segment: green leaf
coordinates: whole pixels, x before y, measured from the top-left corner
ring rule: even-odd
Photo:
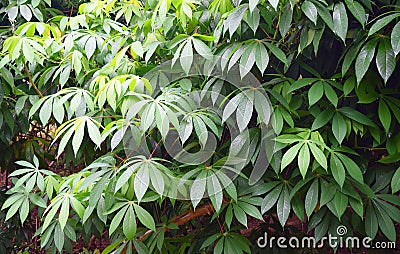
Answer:
[[[85,50],[87,58],[90,59],[93,54],[94,54],[96,47],[96,38],[94,36],[90,36],[85,45]]]
[[[327,160],[324,154],[320,149],[315,143],[308,143],[310,149],[313,155],[316,160],[320,165],[322,167],[325,169],[327,169]]]
[[[32,12],[28,6],[26,5],[21,5],[20,8],[20,12],[23,17],[26,21],[30,21],[32,17]]]
[[[322,82],[319,81],[312,85],[308,92],[309,106],[310,107],[321,99],[323,95],[324,90],[324,86]]]
[[[124,216],[126,212],[130,206],[126,205],[120,210],[119,210],[112,220],[110,224],[109,232],[109,236],[110,235],[119,227]],[[130,223],[132,223],[131,221]],[[128,228],[128,225],[127,226]]]
[[[373,127],[375,126],[373,122],[367,117],[361,113],[354,109],[349,107],[343,107],[338,109],[338,111],[342,113],[345,116],[355,121],[364,125],[372,126]]]
[[[399,54],[400,50],[400,22],[398,22],[394,27],[391,34],[391,44],[394,52],[396,56]]]
[[[156,230],[154,220],[151,214],[141,207],[141,206],[134,204],[135,211],[140,222],[145,226],[150,229],[154,231]]]
[[[310,1],[304,1],[302,5],[301,4],[301,8],[304,14],[305,14],[315,25],[317,20],[318,14],[318,12],[316,6]]]
[[[337,155],[341,160],[344,164],[347,170],[351,177],[360,183],[364,183],[363,176],[362,172],[360,168],[353,160],[346,156],[342,154],[337,153]]]
[[[270,43],[266,43],[266,45],[270,51],[271,51],[274,56],[284,64],[287,65],[287,59],[285,54],[281,49],[274,45]]]
[[[29,208],[29,199],[27,198],[25,198],[21,205],[19,209],[19,213],[21,222],[21,224],[23,224],[27,217],[30,211]]]
[[[283,228],[289,216],[291,208],[290,201],[290,197],[288,188],[285,186],[281,194],[277,203],[277,212],[278,218],[282,226]]]
[[[357,214],[358,215],[359,215],[362,219],[364,214],[363,207],[363,203],[361,201],[351,198],[350,197],[349,202],[350,204],[353,209]]]
[[[141,57],[143,57],[144,52],[143,47],[140,41],[136,41],[131,44],[131,50],[137,55]]]
[[[247,45],[244,51],[240,60],[239,70],[240,74],[241,79],[242,78],[248,74],[246,73],[249,73],[256,60],[256,56],[255,56],[257,44],[252,44],[254,43]]]
[[[193,59],[193,58],[192,40],[188,39],[186,42],[185,46],[183,48],[182,52],[180,56],[180,63],[185,73],[188,74],[192,65]]]
[[[396,61],[394,52],[390,43],[388,39],[383,39],[380,43],[379,45],[377,54],[376,59],[376,63],[378,70],[378,71],[384,80],[386,84],[388,80],[393,73],[394,70],[396,65]]]
[[[334,31],[342,40],[345,43],[348,27],[348,19],[345,6],[344,6],[343,2],[339,2],[335,4],[333,14],[333,25]]]
[[[375,49],[377,42],[376,40],[370,40],[363,46],[361,50],[356,59],[355,67],[355,71],[357,79],[357,83],[361,83],[360,82],[366,73],[375,54]]]
[[[316,178],[311,185],[307,192],[305,200],[305,209],[308,219],[314,210],[318,202],[319,188],[319,182],[317,178]]]
[[[347,130],[347,126],[345,121],[341,114],[337,112],[333,117],[332,126],[332,131],[335,137],[339,144],[341,144],[346,135]]]
[[[332,118],[335,112],[334,111],[330,109],[326,109],[319,114],[317,116],[314,120],[311,129],[312,131],[316,130],[326,125]]]
[[[400,189],[400,167],[399,167],[394,174],[391,181],[391,185],[392,193],[395,193],[399,191]]]
[[[149,185],[150,180],[148,164],[146,163],[141,163],[142,166],[138,171],[135,176],[134,181],[134,188],[136,196],[139,202],[140,202],[147,190]]]
[[[39,116],[41,121],[44,127],[47,123],[50,118],[52,110],[53,99],[49,99],[45,101],[40,111]]]
[[[382,232],[390,241],[395,242],[396,240],[396,230],[393,222],[390,217],[385,210],[378,205],[376,205],[375,208],[376,213],[379,225],[380,228]]]
[[[310,152],[307,143],[304,143],[304,144],[300,150],[299,152],[298,159],[298,164],[300,172],[303,177],[303,179],[305,178],[310,161]]]
[[[303,87],[311,84],[319,80],[316,78],[302,78],[297,80],[293,83],[291,85],[287,93],[292,93],[294,91],[299,89]]]
[[[336,93],[332,87],[329,84],[325,83],[324,85],[324,89],[325,95],[335,108],[337,107],[338,101],[338,97]]]
[[[339,185],[342,189],[345,179],[345,171],[344,167],[342,163],[339,159],[335,154],[331,154],[330,163],[332,174],[335,180]]]
[[[366,14],[365,10],[361,4],[356,1],[352,0],[345,0],[347,7],[355,18],[358,20],[363,27],[364,28],[366,21]]]
[[[276,11],[279,3],[279,0],[268,0],[268,1],[272,6]]]
[[[344,58],[341,70],[342,74],[342,76],[343,78],[349,69],[353,61],[356,59],[357,55],[358,52],[362,44],[354,44],[354,45],[350,47],[350,48],[347,52]]]
[[[278,199],[283,187],[283,185],[276,186],[273,190],[266,195],[261,204],[261,213],[263,214],[267,212],[274,206]]]
[[[266,69],[268,65],[269,59],[268,53],[264,45],[260,43],[258,43],[256,44],[255,53],[255,61],[257,66],[261,73],[262,74],[264,74],[265,70]]]
[[[194,38],[193,39],[193,44],[195,49],[198,54],[207,59],[211,59],[213,54],[212,54],[211,50],[205,43],[198,39]]]
[[[295,159],[297,154],[301,147],[302,147],[303,143],[299,143],[290,148],[283,156],[281,162],[281,170],[282,170],[287,166]]]
[[[244,210],[237,205],[235,205],[233,206],[234,214],[235,216],[239,223],[240,223],[246,227],[247,229],[247,216]]]
[[[137,229],[135,213],[133,209],[132,205],[129,205],[124,217],[123,222],[123,232],[126,237],[128,240],[132,240],[134,237],[136,233],[136,227]]]
[[[348,197],[340,192],[341,191],[337,191],[334,198],[335,207],[339,217],[339,220],[345,211],[347,207],[348,203]]]
[[[55,226],[54,235],[54,243],[56,247],[59,251],[59,252],[63,252],[62,251],[64,244],[64,233],[62,229],[61,230],[61,226],[57,225]]]
[[[76,156],[81,145],[84,137],[85,127],[85,125],[86,121],[81,121],[75,129],[75,133],[73,138],[72,141],[73,150],[75,155]]]
[[[370,36],[375,33],[377,32],[389,24],[391,21],[400,16],[400,13],[396,13],[389,15],[380,19],[377,21],[372,25],[368,34],[368,36]]]
[[[69,215],[70,204],[69,203],[69,198],[66,196],[63,201],[60,211],[59,216],[59,221],[61,229],[62,230],[64,230],[64,228],[67,222]]]
[[[200,174],[195,180],[192,185],[191,187],[190,194],[191,202],[192,200],[193,207],[196,207],[202,199],[205,192],[206,184],[206,179]]]
[[[343,92],[345,96],[349,95],[354,89],[356,85],[356,79],[354,75],[350,76],[345,82],[343,88]]]
[[[380,99],[379,102],[378,111],[378,115],[381,122],[386,132],[387,133],[388,133],[391,123],[391,114],[389,108],[383,99]]]
[[[279,31],[282,37],[286,37],[285,36],[288,32],[290,29],[292,25],[293,11],[291,7],[290,2],[287,2],[282,12],[280,19],[279,27]]]

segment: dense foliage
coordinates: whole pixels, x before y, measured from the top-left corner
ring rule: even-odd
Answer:
[[[187,253],[202,250],[229,253],[249,252],[257,247],[254,241],[245,238],[240,230],[246,228],[250,217],[264,221],[279,233],[291,218],[298,217],[319,240],[329,232],[335,236],[337,225],[346,225],[349,234],[396,240],[395,222],[400,222],[400,198],[396,194],[400,189],[400,85],[399,53],[400,49],[400,0],[334,0],[224,0],[202,1],[190,0],[130,1],[53,2],[49,0],[1,0],[0,5],[0,152],[0,168],[13,179],[2,201],[0,251],[44,249],[51,252],[72,251],[73,243],[81,238],[87,244],[92,236],[99,238],[110,236],[110,243],[103,253],[136,251],[140,253],[156,252]],[[194,65],[203,62],[228,72],[239,64],[239,80],[254,76],[259,83],[239,88],[234,84],[205,75],[190,75]],[[166,142],[168,135],[175,131],[191,161],[180,160],[170,154]],[[164,70],[151,71],[165,61],[188,75],[172,81]],[[198,107],[195,96],[209,91],[211,99],[218,107]],[[22,235],[17,232],[27,226],[34,212],[41,218],[32,229],[36,235]],[[274,130],[273,154],[268,154],[272,145],[264,139],[264,127]],[[204,149],[211,140],[217,144],[212,154],[206,157]],[[255,165],[266,153],[271,164]],[[17,242],[29,242],[31,238],[41,240],[30,245],[18,245]],[[254,167],[261,167],[261,175],[252,178]],[[228,126],[229,118],[237,128],[236,135]],[[237,175],[231,185],[229,170]],[[243,150],[249,156],[235,159]],[[218,101],[212,94],[223,96]],[[182,179],[190,184],[179,185]]]

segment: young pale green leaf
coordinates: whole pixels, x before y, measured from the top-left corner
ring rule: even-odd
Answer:
[[[327,169],[327,160],[322,150],[314,143],[308,143],[310,149],[313,156],[321,167],[324,167],[322,168]]]
[[[132,206],[133,205],[129,205],[124,217],[122,226],[124,235],[125,235],[128,240],[132,240],[134,237],[136,233],[136,227],[137,229],[135,213]]]
[[[75,156],[76,156],[81,145],[84,137],[85,127],[85,125],[86,121],[81,121],[80,124],[79,122],[75,128],[75,134],[72,140],[73,151],[74,151]]]
[[[366,21],[366,13],[364,8],[361,4],[354,0],[345,0],[346,5],[349,10],[352,14],[360,23],[364,28]]]
[[[60,225],[57,224],[55,227],[54,234],[54,243],[58,251],[61,253],[64,245],[64,234],[63,230],[62,230]]]
[[[192,65],[193,59],[193,52],[192,43],[192,39],[188,39],[186,42],[185,46],[183,47],[182,52],[179,58],[180,59],[180,63],[185,73],[188,74]]]
[[[26,197],[19,208],[19,212],[21,224],[23,224],[26,219],[27,218],[30,211],[29,208],[29,199],[27,198]]]
[[[341,144],[346,135],[347,131],[347,126],[345,121],[343,117],[340,113],[337,112],[333,117],[332,126],[332,131],[335,137],[339,144]]]
[[[212,53],[211,49],[202,41],[198,39],[194,38],[192,39],[194,47],[197,53],[206,59],[211,59],[213,54]]]
[[[314,210],[318,202],[319,188],[319,180],[316,178],[311,185],[307,192],[305,200],[305,210],[308,218],[310,218],[310,216]]]
[[[316,6],[310,1],[306,0],[306,2],[305,0],[301,6],[301,8],[304,14],[305,14],[315,25],[318,17],[318,12]]]
[[[70,206],[69,201],[69,197],[65,196],[62,203],[59,215],[59,221],[61,229],[62,230],[64,230],[66,224],[69,216],[69,212]]]
[[[139,202],[140,202],[147,190],[149,186],[150,179],[149,172],[149,168],[147,163],[143,163],[140,165],[142,165],[140,169],[138,171],[135,176],[134,183],[134,188],[136,196]]]
[[[298,152],[303,145],[305,143],[298,143],[289,149],[283,156],[281,162],[281,171],[289,165],[296,157]]]
[[[43,125],[44,126],[45,126],[50,118],[52,110],[53,100],[54,99],[50,98],[44,102],[42,107],[39,113],[39,116],[41,121]]]
[[[339,2],[334,5],[333,19],[333,23],[334,31],[342,40],[345,43],[348,27],[348,19],[346,9],[343,3],[344,2]]]
[[[94,36],[90,36],[85,45],[85,50],[87,58],[90,59],[93,55],[96,49],[96,38]]]
[[[376,65],[380,74],[384,80],[386,84],[388,80],[393,73],[396,66],[396,61],[394,52],[390,43],[389,39],[382,39],[380,43],[378,49],[378,50],[376,58]]]
[[[394,27],[391,34],[391,42],[392,48],[396,56],[399,54],[400,50],[400,22],[398,22]]]
[[[307,143],[304,143],[304,144],[300,150],[299,152],[298,159],[298,164],[300,172],[304,180],[305,176],[306,176],[310,161],[310,154],[309,147]]]
[[[381,18],[372,25],[368,34],[368,36],[370,36],[375,33],[377,32],[386,26],[392,21],[396,18],[400,16],[400,13],[396,13],[389,15],[382,18]]]
[[[125,214],[130,206],[128,205],[126,205],[118,211],[112,220],[110,224],[109,232],[109,236],[110,235],[120,226],[121,222],[124,217]],[[130,221],[129,223],[135,223],[131,221]]]

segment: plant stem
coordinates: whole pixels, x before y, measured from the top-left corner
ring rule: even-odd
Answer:
[[[39,89],[38,88],[33,81],[32,77],[29,71],[26,62],[24,65],[26,74],[27,74],[29,81],[29,82],[33,87],[35,91],[36,91],[39,96],[40,99],[41,97],[42,99],[43,95]]]

